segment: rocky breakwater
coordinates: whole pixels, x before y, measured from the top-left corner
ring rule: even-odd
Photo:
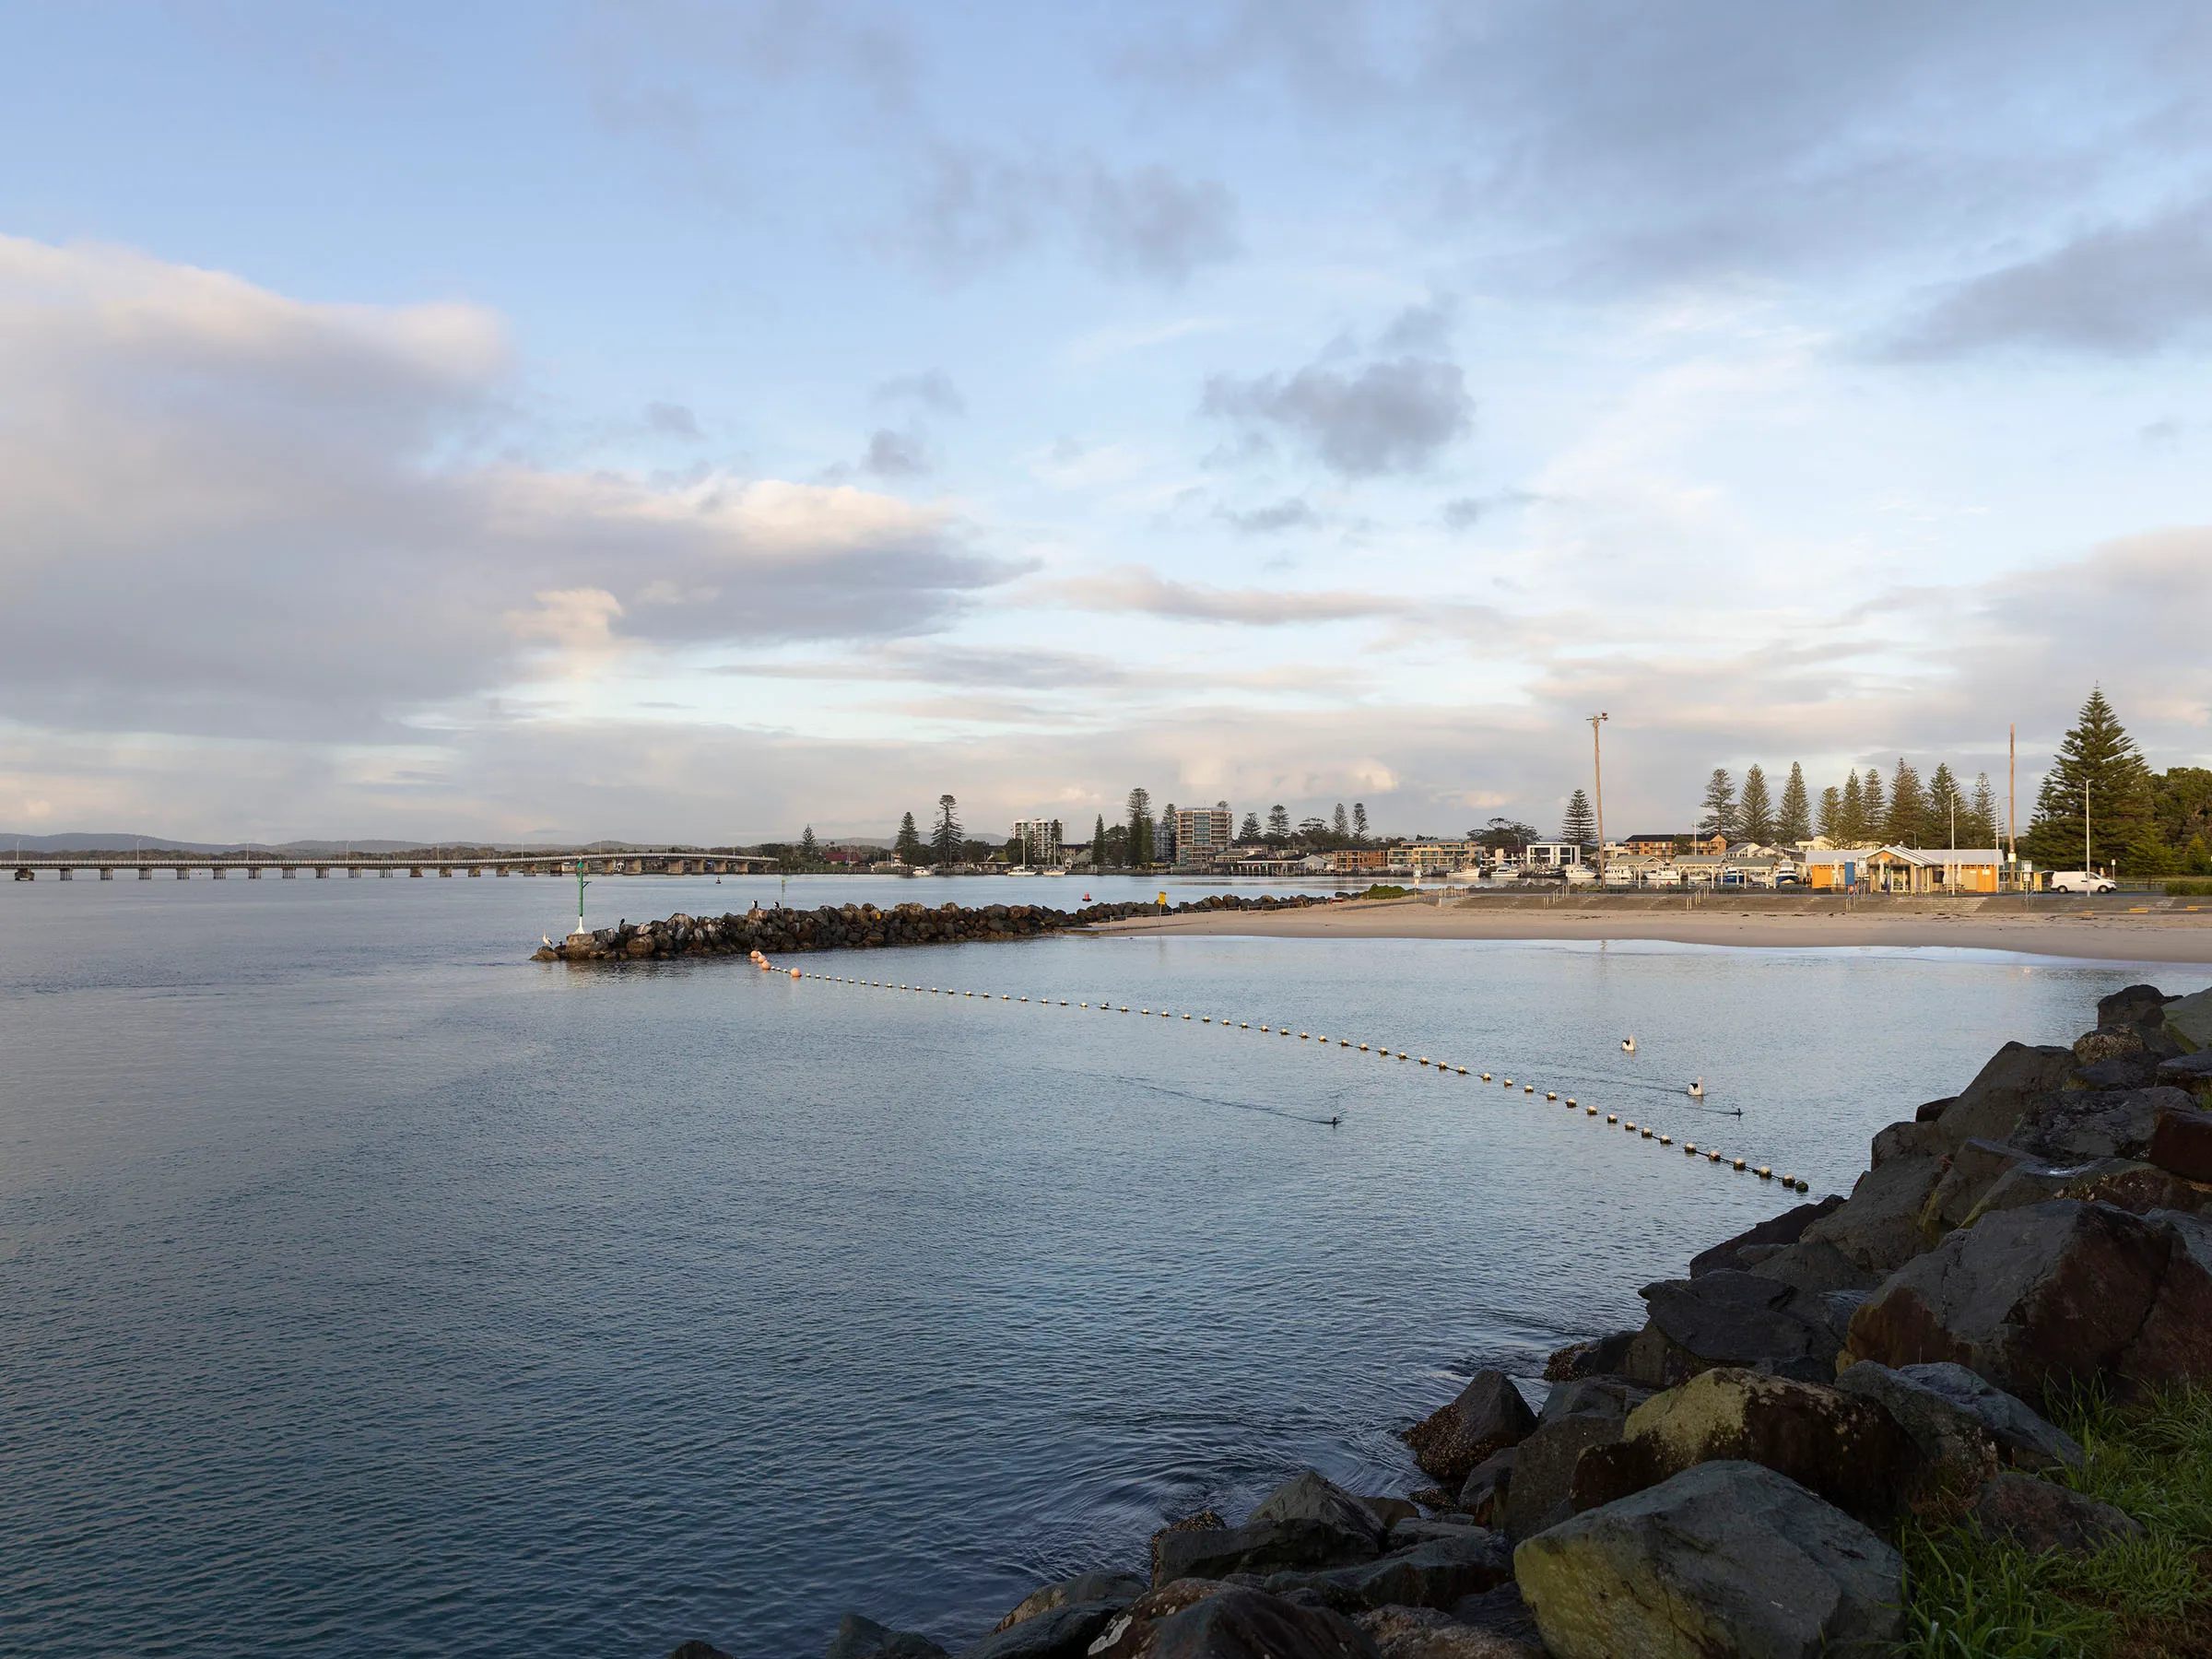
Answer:
[[[1879,1132],[1853,1193],[1801,1206],[1694,1256],[1685,1276],[1647,1285],[1644,1324],[1569,1346],[1550,1357],[1540,1410],[1501,1371],[1487,1371],[1403,1437],[1431,1484],[1403,1497],[1347,1492],[1312,1470],[1294,1475],[1234,1527],[1208,1510],[1154,1534],[1147,1572],[1097,1571],[1038,1590],[959,1653],[965,1659],[1771,1659],[1882,1655],[1903,1636],[1907,1589],[1896,1530],[1905,1515],[1964,1517],[2030,1549],[2085,1554],[2143,1535],[2139,1521],[2050,1477],[2083,1464],[2085,1452],[2043,1414],[2081,1384],[2118,1396],[2212,1382],[2212,991],[2179,999],[2140,985],[2102,1000],[2096,1027],[2068,1048],[2007,1044],[1965,1088]],[[936,1641],[851,1614],[829,1641],[828,1659],[947,1659]],[[679,1659],[723,1659],[696,1641]]]
[[[769,954],[1020,939],[1138,916],[1300,908],[1327,900],[1295,895],[1283,897],[1226,894],[1183,903],[1099,903],[1068,912],[1025,903],[979,906],[901,904],[886,909],[870,904],[765,909],[700,918],[679,912],[664,920],[618,925],[570,935],[557,944],[549,941],[533,955],[537,961],[605,962],[703,956]]]

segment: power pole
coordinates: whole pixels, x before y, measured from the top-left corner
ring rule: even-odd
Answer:
[[[2017,723],[2008,726],[2008,784],[2006,830],[2008,847],[2008,859],[2016,884],[2019,878],[2017,848]]]
[[[1602,712],[1587,719],[1593,727],[1594,746],[1594,777],[1597,841],[1598,880],[1601,887],[1605,885],[1606,857],[1606,842],[1603,823],[1602,771],[1602,749],[1600,742],[1600,727],[1610,716]]]

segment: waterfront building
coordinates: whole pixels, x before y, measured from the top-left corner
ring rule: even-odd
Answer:
[[[1853,888],[1891,893],[1929,895],[1995,893],[2003,889],[2006,863],[2002,849],[1912,849],[1888,845],[1873,848],[1853,848],[1808,852],[1805,859],[1807,884],[1816,889],[1839,890]]]
[[[1230,855],[1234,834],[1233,816],[1230,808],[1218,806],[1204,808],[1180,808],[1173,813],[1174,861],[1181,864],[1208,863]]]
[[[1064,863],[1062,821],[1055,818],[1039,818],[1018,821],[1015,826],[1015,839],[1020,841],[1023,865],[1029,867],[1057,867]]]
[[[1441,841],[1409,844],[1394,850],[1391,862],[1412,871],[1415,875],[1445,874],[1479,866],[1482,849],[1477,842],[1466,841]]]
[[[1673,854],[1677,838],[1673,832],[1664,834],[1647,833],[1630,836],[1621,845],[1628,853],[1661,859],[1668,858]]]
[[[1584,849],[1581,844],[1558,841],[1530,843],[1524,849],[1523,866],[1532,872],[1555,872],[1570,866],[1583,865]]]

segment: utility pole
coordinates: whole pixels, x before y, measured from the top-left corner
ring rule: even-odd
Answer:
[[[2091,783],[2085,776],[2084,788],[2085,818],[2084,837],[2084,875],[2090,873],[2090,840]]]
[[[2008,725],[2008,778],[2006,833],[2008,848],[2007,858],[2017,885],[2019,879],[2017,842],[2017,724]]]
[[[1602,769],[1602,749],[1600,742],[1600,727],[1610,716],[1602,712],[1587,719],[1593,727],[1594,747],[1594,776],[1597,841],[1598,880],[1601,888],[1605,885],[1606,863],[1606,842],[1603,823]]]

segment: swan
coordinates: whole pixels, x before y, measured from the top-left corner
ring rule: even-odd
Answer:
[[[1619,1046],[1621,1051],[1625,1053],[1635,1053],[1637,1047],[1637,1039],[1631,1035],[1621,1040]]]
[[[1690,1085],[1687,1092],[1690,1098],[1700,1100],[1704,1098],[1705,1092],[1701,1076]]]

